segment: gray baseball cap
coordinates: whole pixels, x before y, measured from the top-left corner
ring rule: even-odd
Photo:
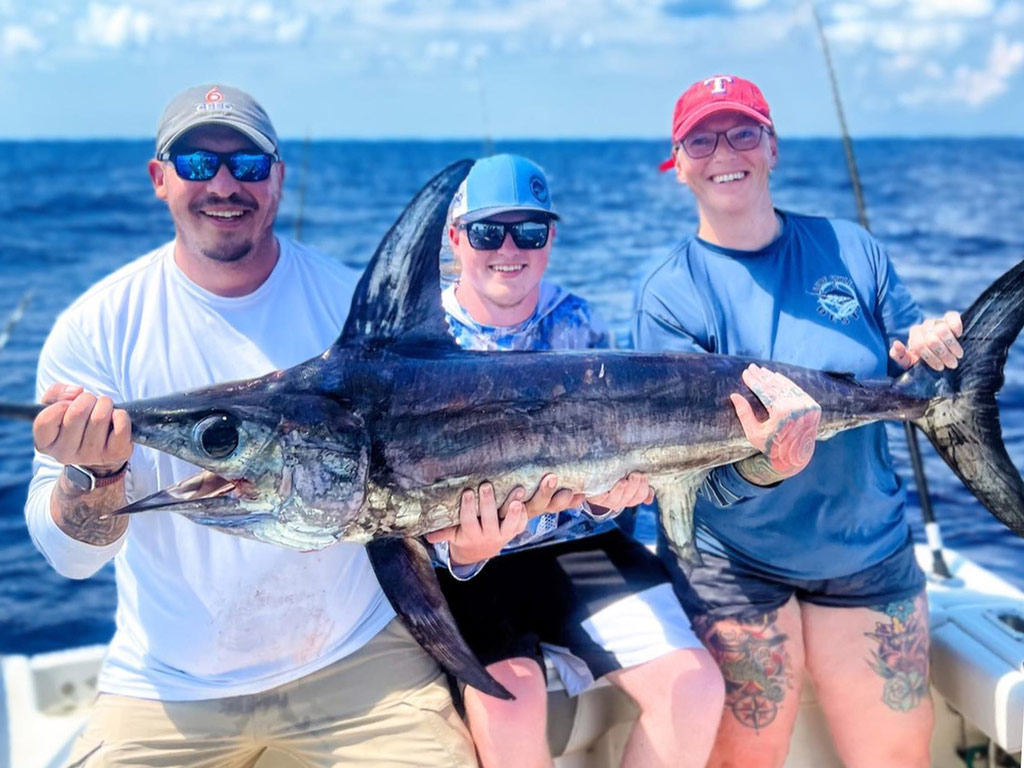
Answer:
[[[165,160],[172,145],[188,131],[202,125],[224,125],[237,131],[251,140],[264,152],[278,155],[278,141],[276,133],[267,113],[250,95],[239,89],[228,86],[210,84],[192,87],[175,96],[166,108],[159,122],[156,139],[156,158]]]

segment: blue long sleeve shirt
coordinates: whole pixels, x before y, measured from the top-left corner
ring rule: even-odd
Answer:
[[[639,350],[667,350],[740,355],[853,374],[860,378],[879,378],[891,373],[888,346],[920,319],[920,313],[879,243],[855,223],[779,212],[783,228],[778,238],[760,251],[729,250],[690,236],[648,272],[638,291],[633,342]],[[870,566],[895,552],[906,541],[905,494],[901,480],[892,469],[884,425],[876,424],[850,430],[817,445],[811,463],[799,474],[767,489],[746,482],[732,466],[715,469],[705,482],[695,508],[698,548],[741,560],[779,577],[814,580],[849,575]]]

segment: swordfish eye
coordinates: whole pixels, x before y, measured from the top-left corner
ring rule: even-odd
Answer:
[[[231,414],[221,412],[207,416],[197,423],[193,430],[193,442],[197,450],[204,455],[213,459],[222,459],[232,454],[239,444],[238,419]]]

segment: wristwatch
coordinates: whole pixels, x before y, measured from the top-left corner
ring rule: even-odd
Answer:
[[[127,461],[115,472],[108,475],[97,476],[93,471],[83,466],[71,464],[64,466],[64,475],[73,486],[85,492],[90,492],[97,488],[109,486],[119,481],[127,471],[129,465]]]

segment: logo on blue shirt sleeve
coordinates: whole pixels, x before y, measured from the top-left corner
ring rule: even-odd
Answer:
[[[852,279],[844,276],[832,275],[820,278],[814,285],[812,292],[817,298],[817,311],[821,314],[827,316],[831,321],[845,325],[860,317],[860,305]]]

